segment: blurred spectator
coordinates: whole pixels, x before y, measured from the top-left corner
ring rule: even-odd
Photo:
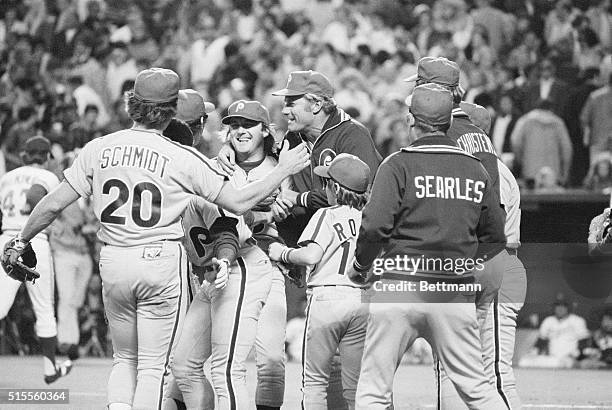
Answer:
[[[2,144],[2,149],[5,159],[7,172],[18,167],[22,164],[19,154],[24,148],[27,139],[38,134],[38,117],[34,108],[29,106],[18,109],[17,117],[17,121],[9,130],[5,139]]]
[[[82,148],[88,142],[105,134],[105,129],[99,126],[98,125],[99,110],[97,106],[91,104],[86,106],[83,116],[79,122],[73,123],[69,130],[67,137],[62,140],[61,144],[65,152],[73,151],[76,149]]]
[[[80,356],[91,356],[104,357],[108,356],[110,347],[108,337],[108,333],[104,315],[104,311],[102,299],[102,287],[99,274],[96,274],[91,276],[87,291],[86,302],[79,315],[80,327]]]
[[[603,52],[597,35],[593,29],[586,27],[579,30],[578,33],[577,43],[574,48],[574,64],[582,71],[591,68],[598,68],[603,56]]]
[[[67,83],[69,95],[73,97],[76,104],[77,110],[79,117],[83,117],[86,107],[90,105],[95,105],[98,109],[99,115],[98,113],[97,125],[104,126],[109,120],[109,118],[105,108],[105,105],[101,97],[90,87],[83,82],[83,78],[80,76],[73,76],[69,78]]]
[[[482,69],[491,69],[497,59],[495,51],[490,45],[489,38],[486,28],[483,26],[477,25],[474,29],[470,43],[471,52],[471,56],[470,60],[475,64]]]
[[[496,151],[502,160],[511,170],[513,169],[514,155],[513,148],[511,140],[511,136],[519,116],[517,111],[514,106],[514,102],[510,95],[504,93],[499,100],[499,106],[492,121],[490,136]]]
[[[558,0],[553,10],[549,12],[545,22],[545,31],[544,36],[547,44],[551,47],[555,45],[559,42],[566,39],[571,35],[572,29],[572,22],[577,13],[576,9],[573,9],[571,0]]]
[[[597,35],[603,49],[609,49],[612,45],[612,15],[610,14],[611,6],[610,0],[591,0],[591,5],[585,14],[588,18],[593,29]]]
[[[536,108],[519,118],[511,135],[511,142],[515,156],[515,161],[520,168],[522,177],[527,180],[535,178],[538,171],[544,167],[550,167],[562,185],[567,181],[572,157],[572,147],[568,132],[563,120],[552,112],[552,102],[543,99]]]
[[[476,26],[480,25],[484,29],[490,45],[494,54],[500,53],[507,44],[509,44],[513,36],[514,28],[514,21],[511,15],[505,13],[491,5],[492,0],[475,0],[476,8],[472,11],[471,15]]]
[[[118,42],[112,44],[107,66],[105,81],[110,102],[114,102],[118,99],[123,97],[121,92],[123,84],[127,80],[135,80],[136,76],[139,71],[135,60],[131,56],[125,43]]]
[[[593,332],[592,338],[590,342],[590,346],[584,350],[586,358],[580,361],[580,368],[612,368],[612,311],[606,311],[602,316],[599,328]]]
[[[432,27],[432,16],[430,7],[425,4],[418,4],[413,11],[413,15],[418,19],[418,23],[412,30],[412,35],[415,40],[416,45],[421,56],[425,56],[432,45],[431,41],[434,31]]]
[[[462,51],[469,45],[474,24],[472,17],[467,12],[467,6],[464,0],[440,0],[435,2],[433,10],[434,27],[436,31],[443,32],[451,32],[452,43],[456,46],[458,50]]]
[[[338,92],[336,92],[334,97],[339,107],[347,110],[351,108],[358,110],[359,114],[356,119],[363,123],[369,123],[374,112],[375,106],[369,94],[368,90],[365,86],[366,80],[357,69],[350,68],[343,71],[340,75],[340,87]]]
[[[570,186],[581,186],[589,168],[589,150],[583,141],[583,128],[580,121],[577,122],[590,94],[600,87],[600,70],[597,68],[591,68],[584,71],[580,77],[580,84],[572,89],[569,101],[573,102],[567,106],[566,115],[567,120],[566,124],[572,140],[573,152],[573,159],[570,174]]]
[[[525,112],[534,109],[540,100],[547,100],[552,102],[552,111],[559,116],[563,114],[566,107],[569,87],[565,82],[558,80],[555,76],[556,71],[554,62],[550,58],[545,58],[540,62],[539,69],[539,74],[537,80],[527,85],[524,97],[525,102]]]
[[[590,335],[584,319],[574,314],[570,313],[570,305],[566,300],[560,299],[554,302],[554,314],[545,318],[542,322],[539,331],[539,337],[535,347],[535,351],[530,354],[523,356],[520,361],[519,366],[524,367],[535,367],[568,368],[574,367],[576,359],[580,356],[580,350],[579,345],[584,344]]]
[[[589,147],[591,165],[599,153],[612,150],[612,138],[610,131],[612,128],[612,98],[612,89],[610,86],[612,83],[612,73],[608,79],[608,84],[590,94],[580,115],[580,119],[583,129],[583,139],[584,145]]]
[[[608,193],[612,192],[612,156],[610,152],[602,152],[595,158],[584,181],[584,188],[594,191]]]

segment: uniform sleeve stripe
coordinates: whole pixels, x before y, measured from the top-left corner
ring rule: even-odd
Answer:
[[[321,214],[318,219],[317,224],[313,233],[313,234],[310,239],[311,241],[316,242],[316,237],[317,237],[323,222],[327,209],[325,209]]]
[[[209,159],[202,154],[196,151],[193,148],[184,146],[181,144],[166,138],[162,137],[172,144],[181,149],[189,153],[194,156],[202,162],[213,172],[221,177],[226,178],[226,175],[216,170],[208,163]]]

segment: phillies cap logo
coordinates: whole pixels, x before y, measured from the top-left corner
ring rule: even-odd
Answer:
[[[245,108],[245,104],[242,102],[238,103],[238,104],[236,108],[236,111],[240,111],[244,109]]]

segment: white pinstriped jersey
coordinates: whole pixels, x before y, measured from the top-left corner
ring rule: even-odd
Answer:
[[[171,141],[153,130],[127,129],[91,141],[83,148],[71,167],[64,172],[65,178],[78,194],[84,197],[92,196],[94,211],[101,224],[98,236],[101,241],[114,246],[130,246],[141,245],[161,240],[183,238],[181,216],[194,194],[210,201],[216,200],[226,177],[218,171],[215,164],[196,150]]]
[[[506,212],[505,227],[505,234],[508,247],[517,248],[520,244],[520,222],[521,218],[520,199],[520,190],[515,178],[511,172],[501,160],[498,160],[499,179],[500,191],[500,200]]]
[[[307,270],[307,286],[335,285],[358,286],[351,282],[346,273],[347,268],[351,265],[356,246],[356,242],[361,224],[362,212],[345,205],[337,205],[317,210],[300,236],[298,245],[304,246],[311,242],[317,243],[324,252],[321,260],[317,265],[309,266]]]
[[[26,194],[33,185],[41,185],[48,193],[59,184],[58,178],[51,172],[47,170],[33,166],[22,166],[7,173],[0,178],[0,208],[2,212],[2,230],[21,230],[25,225],[31,210],[26,201]]]
[[[237,227],[239,245],[241,249],[251,236],[251,231],[246,225],[242,216],[238,217],[199,197],[193,195],[183,215],[182,223],[185,234],[183,241],[189,261],[196,266],[206,266],[214,255],[213,249],[214,245],[214,240],[211,236],[210,229],[218,217],[225,216],[232,217],[238,220]]]

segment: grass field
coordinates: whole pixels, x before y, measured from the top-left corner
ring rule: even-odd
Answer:
[[[518,369],[517,374],[519,391],[526,409],[612,409],[612,372],[588,370],[564,370]],[[70,404],[61,406],[43,405],[0,405],[0,409],[33,409],[38,408],[49,410],[56,408],[61,409],[104,409],[106,397],[105,392],[107,378],[111,368],[111,361],[107,359],[83,359],[78,361],[72,373],[49,387],[70,390]],[[396,377],[394,392],[396,409],[428,409],[435,408],[435,393],[433,371],[430,366],[402,366]],[[0,356],[0,388],[20,388],[24,389],[45,388],[41,372],[41,359],[37,357],[14,357]],[[289,363],[287,367],[285,401],[284,410],[300,409],[300,367],[298,363]],[[249,389],[254,394],[255,382],[254,363],[249,363]]]

